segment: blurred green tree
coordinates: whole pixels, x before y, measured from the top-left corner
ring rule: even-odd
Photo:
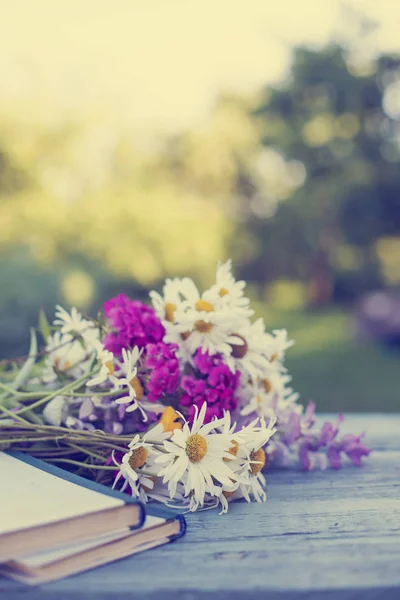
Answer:
[[[281,157],[289,167],[289,175],[304,180],[286,199],[277,197],[273,190],[265,190],[264,205],[275,204],[275,215],[262,219],[253,209],[245,224],[246,233],[257,240],[258,252],[242,265],[242,270],[256,281],[281,276],[298,278],[308,283],[310,304],[317,305],[329,302],[334,294],[338,299],[350,298],[366,289],[378,286],[382,282],[376,248],[379,238],[400,235],[400,101],[400,57],[382,55],[372,62],[361,64],[346,50],[336,44],[321,50],[299,48],[295,51],[290,75],[283,86],[266,88],[254,113],[265,148]],[[348,289],[352,279],[354,289]],[[346,272],[352,274],[346,280]]]

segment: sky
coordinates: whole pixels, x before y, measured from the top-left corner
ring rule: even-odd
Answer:
[[[370,38],[370,47],[375,50],[400,50],[400,0],[71,0],[14,0],[0,4],[0,110],[20,111],[21,117],[58,121],[81,114],[90,114],[143,134],[168,132],[191,126],[202,121],[221,92],[228,91],[251,94],[263,84],[283,79],[288,69],[291,48],[297,44],[323,45],[335,36],[353,36],[351,17],[343,13],[343,4],[377,21],[380,26]]]

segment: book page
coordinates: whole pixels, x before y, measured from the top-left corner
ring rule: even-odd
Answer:
[[[55,561],[67,558],[68,557],[93,548],[122,538],[156,526],[165,523],[165,519],[148,515],[147,514],[145,523],[142,528],[133,532],[127,528],[111,533],[104,534],[90,539],[83,542],[61,546],[52,550],[47,550],[28,555],[18,557],[17,562],[31,568],[35,568],[46,565]]]
[[[86,488],[48,473],[4,453],[0,453],[0,535],[6,533],[34,526],[42,525],[64,519],[95,512],[124,505],[124,501]]]

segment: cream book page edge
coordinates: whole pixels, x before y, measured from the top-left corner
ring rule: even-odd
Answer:
[[[0,495],[0,535],[62,520],[124,505],[124,501],[84,487],[58,477],[4,453],[0,453],[0,476],[1,480]]]

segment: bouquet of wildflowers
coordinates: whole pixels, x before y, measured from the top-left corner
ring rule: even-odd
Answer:
[[[37,350],[36,332],[32,331],[30,354],[21,368],[6,362],[0,375],[0,449],[18,449],[62,465],[137,496],[143,501],[155,500],[192,510],[215,506],[226,512],[231,499],[266,501],[264,470],[271,466],[300,464],[305,470],[330,467],[338,469],[345,455],[357,466],[369,452],[358,435],[339,436],[340,416],[335,424],[327,422],[317,427],[312,403],[304,410],[290,386],[290,378],[284,365],[285,353],[293,344],[285,330],[266,331],[263,319],[252,320],[253,311],[245,294],[245,283],[234,279],[229,262],[218,265],[215,284],[201,294],[191,278],[167,279],[161,294],[150,292],[152,307],[121,294],[105,303],[104,312],[96,321],[82,316],[74,307],[70,313],[58,306],[52,326],[41,314],[40,329],[45,345],[43,352]]]

